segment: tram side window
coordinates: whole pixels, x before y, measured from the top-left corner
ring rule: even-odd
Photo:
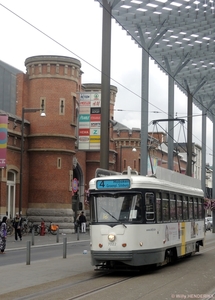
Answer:
[[[177,200],[177,218],[178,220],[182,220],[183,219],[182,212],[182,201],[183,199],[181,195],[178,195]]]
[[[161,195],[160,193],[156,193],[156,210],[157,218],[157,222],[161,222],[162,221],[161,206]]]
[[[198,219],[198,198],[194,198],[194,219]]]
[[[162,209],[163,219],[164,223],[165,221],[169,221],[170,220],[169,205],[169,194],[167,193],[163,193],[162,196]]]
[[[155,217],[154,210],[154,194],[152,193],[146,193],[145,196],[145,200],[146,216],[146,220],[149,221],[153,221]]]
[[[176,195],[172,194],[170,194],[170,217],[171,221],[177,220],[176,219]]]
[[[204,218],[204,211],[203,207],[204,201],[201,197],[201,200],[199,197],[198,209],[199,217],[200,219]]]
[[[156,193],[156,210],[157,222],[161,222],[162,221],[161,208],[161,197],[160,193]]]
[[[189,199],[189,219],[193,219],[194,216],[193,211],[193,199],[191,196]]]
[[[183,220],[188,220],[188,197],[186,196],[184,196],[183,201]]]

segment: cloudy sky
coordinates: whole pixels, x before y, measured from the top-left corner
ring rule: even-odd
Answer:
[[[101,82],[101,59],[102,25],[102,9],[97,1],[91,0],[36,0],[0,0],[0,20],[1,36],[0,59],[1,60],[24,72],[26,71],[24,63],[26,58],[37,55],[60,55],[74,57],[81,61],[83,74],[82,83],[97,83]],[[137,46],[113,19],[112,24],[111,75],[111,84],[117,86],[118,90],[117,98],[115,108],[115,119],[131,128],[140,128],[141,124],[141,50]],[[168,96],[168,77],[157,68],[152,60],[150,63],[149,119],[149,123],[153,120],[167,118]],[[175,91],[175,116],[186,119],[187,111],[187,97],[176,88]],[[193,112],[193,141],[201,146],[201,112],[194,105]],[[212,122],[207,118],[207,145],[206,150],[208,163],[212,162]],[[176,129],[175,140],[179,142],[186,142],[184,135],[178,125]],[[168,125],[163,122],[162,127],[166,129]],[[149,131],[153,130],[153,126],[149,125]],[[185,134],[188,126],[185,122]]]

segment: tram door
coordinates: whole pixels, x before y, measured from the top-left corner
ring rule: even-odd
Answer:
[[[15,172],[11,171],[8,172],[7,181],[7,191],[6,208],[6,214],[10,219],[14,217],[15,215],[15,189],[16,185],[15,184],[16,180],[16,176]]]

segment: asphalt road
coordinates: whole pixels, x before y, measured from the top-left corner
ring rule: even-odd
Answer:
[[[159,299],[163,300],[176,299],[203,299],[207,300],[215,299],[214,292],[215,270],[214,266],[215,256],[215,234],[208,232],[206,234],[206,244],[204,248],[200,248],[200,253],[188,258],[183,259],[174,264],[154,269],[148,272],[141,274],[119,273],[107,274],[95,277],[96,273],[90,263],[90,252],[84,255],[83,251],[89,248],[89,240],[76,242],[74,240],[67,245],[67,259],[62,259],[62,244],[56,245],[34,246],[32,250],[32,262],[30,266],[17,260],[25,260],[26,249],[16,249],[8,251],[5,255],[0,256],[1,271],[3,275],[0,282],[0,300],[29,299],[45,300],[78,299],[95,300],[99,299],[110,300],[115,299],[119,300],[144,299],[150,300]],[[7,263],[7,265],[1,265]]]
[[[45,260],[50,258],[63,257],[64,252],[63,243],[58,243],[60,244],[54,243],[56,244],[46,245],[31,246],[30,251],[30,258],[31,262],[37,261],[40,260]],[[1,255],[0,258],[0,265],[3,266],[20,263],[26,263],[27,247],[23,246],[25,247],[15,249],[8,251],[5,255]],[[66,253],[68,256],[74,254],[78,254],[83,253],[84,250],[90,251],[89,241],[84,241],[86,242],[79,242],[67,243],[66,248]]]

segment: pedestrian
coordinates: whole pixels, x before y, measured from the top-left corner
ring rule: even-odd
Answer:
[[[22,219],[17,212],[16,215],[13,221],[13,226],[15,230],[15,241],[19,240],[18,239],[19,236],[20,240],[21,242],[22,240],[21,229],[22,223]]]
[[[79,219],[81,227],[81,232],[84,233],[86,232],[86,218],[84,214],[84,211],[82,211],[81,216],[80,214]]]
[[[0,253],[2,254],[6,253],[4,252],[6,247],[7,229],[6,225],[7,217],[7,216],[4,216],[1,223],[0,228]]]
[[[81,228],[80,226],[80,222],[79,218],[81,214],[79,213],[76,219],[75,224],[75,230],[77,234],[79,228],[79,232]]]

